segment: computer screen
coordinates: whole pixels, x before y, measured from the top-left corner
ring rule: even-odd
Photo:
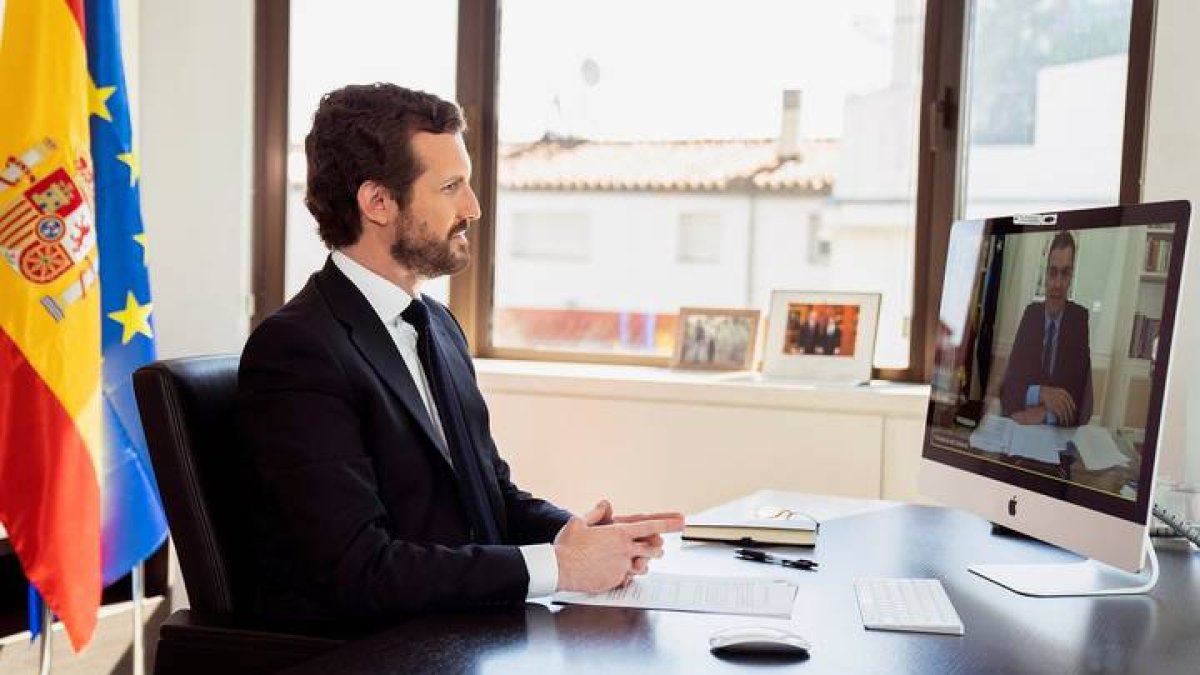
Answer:
[[[1187,202],[1160,203],[963,221],[953,224],[948,247],[922,467],[922,491],[944,502],[966,508],[997,522],[1130,571],[1140,569],[1157,449],[1157,442],[1189,215]]]

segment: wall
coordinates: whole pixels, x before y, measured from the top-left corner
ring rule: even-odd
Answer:
[[[744,227],[749,200],[745,195],[619,192],[558,192],[502,191],[497,198],[497,306],[546,307],[571,307],[672,312],[685,305],[716,306],[745,306],[747,243]],[[523,214],[578,214],[588,223],[589,245],[585,259],[557,261],[513,256],[512,238],[516,216]],[[720,218],[721,248],[719,261],[712,263],[683,263],[677,261],[678,225],[681,213],[714,214]]]
[[[154,297],[154,322],[161,357],[239,351],[247,333],[247,300],[250,290],[250,270],[253,50],[253,3],[240,0],[215,0],[205,3],[148,1],[139,2],[137,20],[125,24],[138,30],[137,87],[143,206],[148,242],[148,258]]]
[[[610,498],[620,511],[682,510],[692,512],[761,488],[915,501],[918,451],[923,438],[928,386],[890,385],[869,388],[807,385],[753,380],[745,375],[693,373],[643,368],[492,361],[478,363],[480,382],[492,410],[492,432],[519,485],[575,511],[586,510],[597,498]]]
[[[1194,64],[1200,61],[1200,43],[1195,38],[1195,27],[1200,24],[1200,4],[1186,0],[1159,0],[1153,74],[1151,86],[1143,200],[1187,199],[1192,202],[1193,214],[1177,329],[1168,384],[1168,397],[1164,420],[1163,453],[1159,476],[1200,482],[1200,393],[1194,383],[1200,382],[1200,358],[1194,352],[1194,346],[1200,343],[1200,248],[1200,237],[1194,231],[1198,221],[1194,214],[1200,206],[1200,127],[1196,123],[1194,112],[1200,101],[1195,85]]]

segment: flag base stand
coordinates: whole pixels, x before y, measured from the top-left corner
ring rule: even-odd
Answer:
[[[133,675],[145,675],[144,664],[144,629],[143,610],[144,588],[144,563],[139,562],[131,571],[131,584],[133,628],[132,641],[132,667]]]
[[[39,675],[50,675],[52,667],[52,648],[53,644],[52,639],[53,617],[50,611],[48,604],[43,601],[40,608],[41,618],[40,646]]]

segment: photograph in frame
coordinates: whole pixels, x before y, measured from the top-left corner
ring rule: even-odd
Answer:
[[[879,293],[852,293],[817,291],[777,291],[772,294],[767,337],[763,358],[763,376],[768,377],[843,383],[861,383],[870,381],[881,297]]]
[[[750,370],[754,365],[760,310],[685,307],[680,310],[677,327],[675,352],[671,362],[672,368],[704,370]]]
[[[840,356],[855,356],[860,309],[858,304],[833,304],[789,303],[786,309],[786,321],[783,353],[790,355],[798,354]]]

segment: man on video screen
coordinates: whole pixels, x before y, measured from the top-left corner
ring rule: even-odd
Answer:
[[[1043,424],[1072,427],[1087,424],[1092,414],[1092,393],[1088,310],[1068,299],[1074,271],[1076,244],[1073,236],[1065,231],[1057,234],[1051,242],[1045,277],[1045,301],[1031,303],[1026,308],[1020,322],[1001,389],[1002,413],[1022,424]]]

